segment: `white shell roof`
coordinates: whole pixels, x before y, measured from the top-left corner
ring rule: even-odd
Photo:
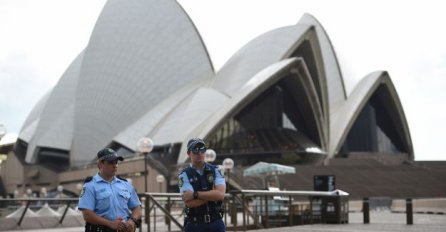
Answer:
[[[33,132],[37,126],[39,119],[40,121],[40,116],[52,91],[52,89],[45,93],[45,94],[37,103],[33,108],[22,126],[21,130],[19,134],[19,138],[27,142],[31,139],[34,133],[30,134],[29,133],[30,130],[29,127],[34,127]],[[24,131],[28,131],[26,136],[21,136]]]
[[[314,26],[316,30],[318,40],[321,48],[321,52],[323,56],[325,73],[326,77],[327,85],[328,100],[331,114],[333,110],[338,108],[344,103],[346,99],[346,95],[344,83],[342,75],[335,52],[329,38],[321,24],[314,17],[309,14],[304,14],[304,16],[299,20],[299,24],[305,24]]]
[[[72,164],[80,163],[92,160],[99,149],[106,145],[168,97],[182,87],[196,80],[211,80],[215,73],[204,45],[193,23],[176,1],[172,0],[121,1],[111,0],[106,3],[96,24],[88,45],[81,58],[76,59],[73,65],[80,63],[77,75],[68,70],[51,93],[44,107],[38,106],[30,116],[22,130],[34,136],[25,136],[30,144],[26,158],[27,162],[35,162],[35,148],[41,146],[70,150]],[[34,134],[26,127],[39,118]],[[64,82],[76,79],[76,83],[66,88]]]
[[[283,78],[286,73],[295,72],[300,72],[296,69],[306,69],[301,59],[291,58],[276,63],[262,70],[241,86],[239,91],[229,100],[219,106],[218,110],[213,113],[207,120],[202,122],[200,126],[195,127],[195,130],[188,136],[185,138],[198,137],[205,138],[232,116],[233,116],[251,101],[259,95],[265,90]],[[311,106],[311,111],[316,119],[317,123],[315,130],[318,130],[320,136],[323,137],[324,132],[323,117],[322,111],[320,109],[316,91],[307,71],[305,70],[297,74],[298,81],[302,82],[305,87],[306,94]],[[179,163],[183,162],[187,159],[185,146],[182,146],[178,160]],[[187,143],[187,139],[182,142]]]
[[[51,92],[39,116],[39,122],[35,125],[36,127],[34,133],[38,134],[38,136],[34,136],[32,140],[28,140],[28,148],[25,161],[29,162],[34,162],[35,157],[34,154],[35,147],[48,147],[66,150],[70,150],[73,131],[74,117],[74,106],[75,92],[82,60],[83,56],[83,51],[72,63],[63,75]]]
[[[71,165],[91,161],[99,149],[114,141],[134,150],[136,143],[143,135],[152,138],[156,145],[171,143],[186,143],[191,136],[205,138],[262,92],[283,77],[283,73],[294,73],[295,82],[304,87],[307,104],[323,149],[327,149],[330,156],[336,153],[347,132],[378,82],[384,80],[393,96],[397,112],[402,121],[406,143],[411,145],[409,132],[402,108],[395,91],[387,75],[373,74],[358,85],[347,101],[341,73],[331,42],[322,27],[312,15],[305,14],[297,25],[275,29],[256,38],[243,47],[215,74],[206,49],[193,23],[176,1],[170,0],[123,1],[119,0],[109,0],[100,15],[88,45],[68,69],[54,89],[36,105],[23,126],[19,138],[29,143],[26,162],[35,162],[35,151],[38,146],[69,150]],[[305,62],[306,57],[290,58],[304,42],[309,42],[318,77],[312,77]],[[183,145],[177,162],[184,162],[187,156]]]
[[[251,41],[234,54],[225,64],[216,75],[215,81],[212,86],[220,91],[232,96],[238,91],[240,87],[252,77],[265,68],[287,57],[296,47],[301,42],[302,42],[306,33],[312,33],[310,30],[311,26],[307,25],[295,25],[291,26],[283,27],[263,34]]]
[[[330,141],[329,154],[333,155],[337,153],[344,142],[348,133],[365,105],[381,84],[385,87],[392,97],[387,103],[388,105],[391,101],[395,106],[396,116],[399,120],[400,124],[393,125],[401,132],[403,141],[407,146],[409,155],[413,158],[414,156],[412,142],[410,137],[409,128],[405,117],[404,112],[396,91],[390,78],[387,72],[383,71],[376,71],[366,76],[357,84],[345,103],[333,114],[332,120],[332,124],[335,128],[331,130]]]
[[[76,95],[75,127],[72,151],[78,160],[90,160],[93,152],[108,144],[110,140],[132,123],[137,120],[179,88],[197,78],[212,78],[214,73],[208,55],[192,22],[177,2],[172,0],[162,1],[157,0],[128,2],[128,1],[108,1],[97,22],[85,54]]]

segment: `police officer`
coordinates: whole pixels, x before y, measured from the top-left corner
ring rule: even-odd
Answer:
[[[135,228],[140,226],[141,220],[141,204],[133,186],[126,180],[116,176],[118,161],[123,161],[123,157],[119,156],[113,149],[107,148],[100,150],[97,154],[97,166],[99,171],[95,176],[86,178],[80,197],[78,207],[82,212],[84,220],[86,221],[85,232],[107,232],[112,231],[131,232],[135,231]]]
[[[204,161],[204,154],[207,149],[204,140],[197,138],[193,138],[188,141],[187,148],[187,154],[191,161],[190,165],[183,170],[179,175],[179,183],[180,193],[185,204],[185,219],[184,232],[225,232],[225,226],[222,219],[223,213],[223,208],[222,201],[223,201],[226,187],[224,178],[216,166],[209,164]]]

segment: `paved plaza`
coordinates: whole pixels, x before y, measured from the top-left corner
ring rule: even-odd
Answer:
[[[356,231],[361,232],[370,232],[374,231],[385,232],[430,232],[442,232],[446,231],[446,215],[418,214],[414,214],[414,225],[406,225],[406,215],[398,213],[383,213],[371,212],[370,220],[370,224],[363,224],[363,213],[349,213],[349,224],[321,224],[278,228],[255,230],[258,232],[292,232],[296,231],[303,232],[352,232]]]
[[[422,214],[413,214],[414,225],[406,225],[406,215],[401,213],[379,212],[371,212],[370,217],[370,224],[362,224],[363,217],[362,213],[349,213],[349,224],[320,224],[289,227],[284,227],[268,229],[260,229],[254,231],[261,232],[292,232],[296,231],[303,232],[351,232],[355,231],[364,232],[370,232],[374,231],[385,232],[413,232],[417,231],[428,232],[442,232],[446,231],[446,215]],[[15,232],[19,231],[24,232],[57,232],[62,230],[65,232],[79,232],[84,231],[84,227],[72,227],[70,228],[36,229],[34,230],[21,230],[5,231],[8,232]],[[156,231],[161,232],[167,231],[167,227],[164,226],[164,223],[157,223]],[[177,231],[179,230],[172,225],[172,231]],[[150,231],[154,232],[153,227]],[[146,231],[145,227],[142,231]]]

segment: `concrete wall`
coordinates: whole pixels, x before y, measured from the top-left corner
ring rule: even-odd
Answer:
[[[56,173],[44,167],[34,165],[31,167],[23,166],[14,154],[12,152],[8,157],[8,159],[2,163],[1,171],[1,175],[8,193],[12,193],[16,190],[19,190],[20,197],[28,188],[30,188],[34,191],[40,191],[41,187],[45,187],[49,190],[57,187],[60,183],[66,190],[79,194],[78,184],[82,184],[86,177],[95,175],[98,171],[96,166],[80,170],[73,170],[60,173]],[[144,192],[144,159],[134,159],[119,164],[117,173],[119,176],[132,179],[132,182],[138,193]],[[148,181],[147,179],[148,192],[155,192],[166,191],[166,184],[168,180],[161,184],[156,182],[156,176],[160,174],[148,164]],[[24,184],[29,184],[29,187],[24,187]],[[22,187],[17,188],[18,184]]]
[[[144,192],[144,159],[137,159],[133,160],[125,161],[119,164],[118,169],[117,175],[122,177],[129,178],[133,181],[132,182],[138,193]],[[98,171],[97,167],[88,168],[88,169],[68,171],[58,174],[58,182],[63,185],[65,189],[72,191],[77,193],[76,185],[83,182],[86,177],[95,175]],[[148,192],[160,192],[160,184],[156,182],[156,176],[160,174],[148,164],[148,171],[149,173],[147,179]],[[161,186],[162,192],[165,192],[167,179]]]
[[[24,168],[23,166],[13,152],[10,152],[7,159],[1,165],[1,174],[7,193],[12,193],[17,189],[17,185],[23,184],[24,174]],[[20,192],[21,193],[23,193],[23,186]]]

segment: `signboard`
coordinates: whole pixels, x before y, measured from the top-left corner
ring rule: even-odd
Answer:
[[[336,189],[335,180],[335,176],[333,175],[315,175],[314,178],[314,190],[317,191],[333,191]]]

